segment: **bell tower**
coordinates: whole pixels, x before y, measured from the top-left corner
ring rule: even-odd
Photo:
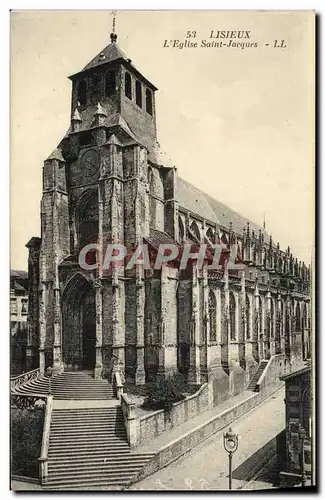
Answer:
[[[151,149],[156,138],[155,93],[157,89],[150,81],[139,72],[132,62],[117,45],[117,35],[114,30],[110,35],[111,43],[100,52],[79,72],[69,77],[72,82],[71,117],[73,121],[76,111],[81,119],[78,126],[80,133],[94,126],[93,120],[96,108],[99,102],[103,112],[102,118],[108,126],[117,126],[121,124],[148,149]]]

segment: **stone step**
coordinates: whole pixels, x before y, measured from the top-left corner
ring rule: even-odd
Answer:
[[[65,473],[57,474],[52,475],[52,477],[49,476],[47,483],[50,484],[55,482],[59,480],[63,483],[66,482],[71,483],[75,483],[87,480],[92,480],[96,481],[102,479],[110,480],[111,479],[115,480],[132,479],[135,473],[131,471],[122,471],[124,472],[114,471],[110,472],[106,470],[97,470],[85,473],[83,470],[80,475],[76,472],[69,474]]]
[[[72,482],[70,484],[68,480],[61,486],[62,483],[56,481],[52,483],[46,484],[43,488],[50,491],[65,491],[86,490],[93,491],[101,487],[105,487],[109,490],[120,490],[126,485],[130,483],[130,479],[121,480],[113,479],[108,480],[88,481],[81,481],[79,478],[78,483]]]
[[[114,433],[119,432],[117,433],[125,432],[125,427],[121,425],[112,427],[111,426],[95,425],[87,427],[86,428],[81,426],[77,428],[75,426],[55,427],[51,425],[51,434],[56,435],[60,435],[65,436],[69,434],[75,435],[79,434],[90,433],[104,434],[109,432]]]
[[[84,422],[64,422],[66,423],[61,422],[51,423],[51,431],[61,432],[79,432],[83,430],[87,431],[89,429],[95,430],[96,429],[106,431],[109,429],[113,431],[120,429],[125,429],[124,422],[109,422],[105,421],[103,422],[93,421],[90,426],[86,427]]]
[[[75,435],[76,436],[70,436],[64,435],[66,436],[54,435],[50,436],[49,442],[54,445],[57,443],[62,443],[63,438],[65,443],[69,443],[73,446],[81,442],[86,443],[96,443],[100,442],[109,443],[123,443],[127,441],[126,437],[126,433],[118,435],[113,434],[108,434],[108,433],[104,435],[99,433],[93,434],[83,434],[79,436]]]
[[[101,440],[98,442],[68,442],[70,443],[65,442],[63,446],[60,442],[55,443],[51,442],[49,451],[49,455],[53,452],[57,451],[68,452],[71,450],[72,453],[76,453],[88,450],[89,453],[95,450],[101,451],[105,451],[108,453],[111,451],[115,451],[119,450],[123,452],[129,450],[128,442],[118,441],[105,441]]]
[[[121,456],[120,455],[114,456],[102,454],[94,457],[88,455],[82,458],[74,456],[70,458],[65,459],[61,458],[54,458],[49,461],[49,467],[56,466],[56,465],[62,467],[73,465],[94,464],[101,464],[105,463],[114,465],[117,464],[129,463],[130,459],[133,464],[141,464],[145,463],[155,455],[153,454],[140,454],[137,456],[133,454],[129,454]]]
[[[62,467],[58,465],[49,465],[49,473],[53,478],[55,475],[59,475],[63,473],[69,472],[69,474],[83,475],[85,473],[89,473],[97,471],[103,472],[106,471],[110,474],[117,474],[125,472],[138,472],[143,466],[144,462],[136,464],[130,460],[129,463],[116,464],[108,463],[99,463],[89,464],[91,463],[80,464],[76,466],[70,465]]]
[[[119,447],[111,448],[108,452],[107,447],[102,448],[98,447],[91,450],[91,455],[87,449],[89,448],[77,450],[72,450],[69,448],[66,450],[62,450],[58,449],[49,451],[48,456],[51,461],[60,460],[72,460],[95,459],[102,457],[115,459],[117,457],[124,457],[133,456],[129,448],[124,450],[122,455]]]

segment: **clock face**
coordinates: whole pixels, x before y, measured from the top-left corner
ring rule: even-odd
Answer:
[[[97,151],[95,150],[88,150],[82,154],[80,161],[82,169],[82,171],[85,176],[90,177],[96,174],[99,168],[99,155]]]

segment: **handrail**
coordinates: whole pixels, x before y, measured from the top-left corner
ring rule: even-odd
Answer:
[[[256,386],[258,386],[260,392],[260,389],[264,381],[264,380],[268,373],[270,365],[277,359],[281,359],[285,360],[286,357],[285,354],[281,353],[282,354],[275,354],[271,356],[260,377],[256,383]]]
[[[48,475],[48,454],[50,434],[50,428],[51,420],[53,405],[53,396],[47,396],[47,401],[45,415],[44,419],[42,440],[41,449],[41,453],[39,459],[38,458],[39,464],[39,478],[42,485],[47,479]]]
[[[34,379],[38,377],[40,373],[40,369],[36,367],[36,369],[26,372],[17,376],[13,377],[10,378],[11,389],[18,386],[22,385],[24,383]]]
[[[18,408],[23,408],[34,407],[37,400],[45,401],[46,408],[45,411],[43,427],[40,458],[38,458],[39,466],[39,475],[40,483],[43,484],[47,480],[48,474],[48,455],[50,432],[50,428],[53,404],[53,396],[49,395],[39,394],[36,393],[22,394],[12,391],[11,395],[14,400],[14,404],[16,404]]]
[[[272,355],[268,361],[264,369],[257,382],[256,381],[256,385],[261,385],[266,375],[268,369],[270,365],[273,361],[276,355]]]
[[[126,429],[128,444],[132,447],[136,446],[138,441],[138,429],[139,419],[135,413],[135,403],[131,403],[128,398],[126,394],[122,392],[120,395],[120,403]]]

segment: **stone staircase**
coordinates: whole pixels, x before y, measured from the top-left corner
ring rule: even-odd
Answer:
[[[264,361],[261,361],[256,371],[251,379],[247,388],[247,390],[249,390],[254,391],[257,383],[263,372],[268,362],[267,360],[262,360]]]
[[[106,487],[110,489],[120,489],[128,484],[131,480],[154,455],[149,453],[132,453],[127,442],[125,427],[121,407],[108,408],[54,409],[52,413],[48,458],[48,479],[44,486],[46,489],[57,490],[88,490]]]
[[[15,388],[14,392],[17,394],[40,394],[45,395],[49,394],[49,384],[51,383],[51,393],[55,399],[62,400],[101,400],[114,399],[115,397],[112,385],[108,381],[103,379],[99,380],[95,380],[91,372],[64,372],[51,378],[51,382],[48,377],[38,377]]]

